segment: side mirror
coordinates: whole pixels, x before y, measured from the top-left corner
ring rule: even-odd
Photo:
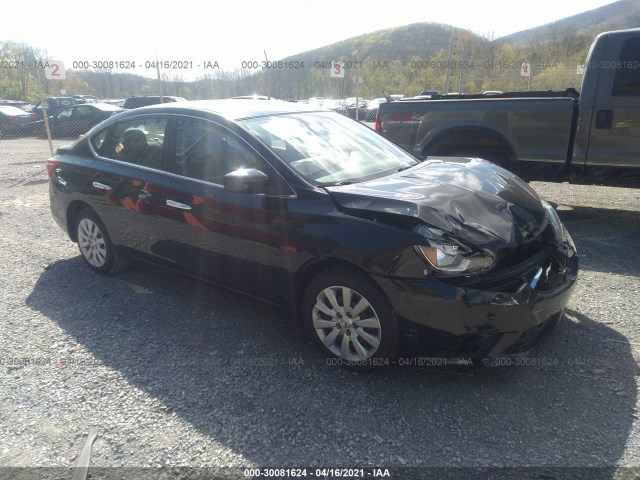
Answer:
[[[266,174],[259,170],[251,168],[242,168],[229,173],[224,176],[224,187],[225,189],[235,193],[265,193],[269,178]]]

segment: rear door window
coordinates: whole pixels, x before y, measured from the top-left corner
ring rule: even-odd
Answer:
[[[106,129],[110,138],[103,137],[103,131],[96,134],[92,139],[93,146],[100,155],[108,158],[146,167],[161,170],[163,166],[165,135],[168,122],[166,118],[150,117],[143,117],[119,122],[114,129]]]

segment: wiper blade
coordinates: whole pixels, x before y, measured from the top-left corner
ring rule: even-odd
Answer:
[[[401,172],[410,168],[414,167],[416,165],[409,165],[401,167],[396,170],[396,173]]]
[[[355,183],[351,181],[342,181],[344,182],[340,182],[331,184],[324,184],[318,185],[316,186],[323,187],[327,187],[338,186],[349,185],[353,183]]]

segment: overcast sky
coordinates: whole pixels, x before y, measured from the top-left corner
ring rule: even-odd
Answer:
[[[326,0],[311,2],[300,0],[279,0],[216,2],[184,0],[173,3],[113,0],[92,3],[87,1],[65,0],[39,2],[36,6],[24,0],[11,0],[3,5],[6,19],[0,31],[0,39],[24,42],[47,51],[52,58],[65,61],[65,68],[70,68],[73,61],[127,60],[139,64],[157,57],[164,60],[217,61],[224,71],[239,68],[242,61],[263,61],[265,49],[271,61],[376,30],[421,22],[439,22],[470,30],[482,35],[498,37],[557,20],[613,2],[609,0],[552,1],[546,0],[459,0],[447,2],[398,0],[391,2],[352,0]]]

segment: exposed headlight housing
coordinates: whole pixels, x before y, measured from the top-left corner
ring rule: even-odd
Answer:
[[[489,271],[495,266],[496,258],[493,252],[485,250],[473,249],[451,237],[444,231],[434,228],[423,226],[419,226],[416,231],[427,240],[428,245],[415,245],[415,249],[437,273],[447,276],[462,276],[479,274]]]
[[[556,241],[559,246],[567,245],[571,247],[574,251],[576,250],[575,245],[572,238],[561,221],[557,213],[553,207],[547,202],[543,200],[542,203],[547,213],[547,217],[552,226],[555,236]]]

